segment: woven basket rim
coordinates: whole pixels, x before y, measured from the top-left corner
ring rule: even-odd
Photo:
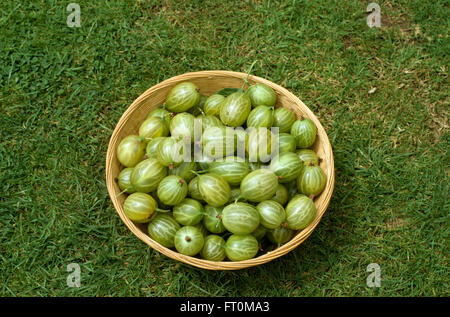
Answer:
[[[324,201],[321,208],[317,210],[316,218],[308,227],[296,233],[292,239],[275,250],[265,253],[259,256],[248,260],[236,262],[228,261],[216,262],[194,257],[184,255],[163,246],[151,239],[148,235],[144,233],[131,221],[125,215],[121,205],[116,196],[118,193],[114,185],[114,181],[115,175],[112,175],[111,168],[114,162],[115,152],[119,131],[126,125],[131,114],[136,107],[151,94],[161,88],[174,85],[179,82],[201,77],[234,77],[242,80],[247,77],[246,73],[223,70],[204,70],[206,71],[190,72],[186,73],[169,78],[149,88],[137,98],[132,103],[121,116],[110,138],[106,158],[106,181],[108,192],[117,213],[128,228],[142,241],[154,249],[167,256],[175,260],[197,267],[210,270],[233,270],[246,268],[266,263],[287,253],[293,250],[310,236],[320,221],[326,210],[330,202],[334,187],[335,174],[334,169],[334,159],[331,144],[323,126],[314,114],[300,99],[285,88],[266,79],[249,74],[248,79],[251,84],[257,82],[266,84],[272,87],[278,95],[282,95],[286,97],[300,108],[302,112],[316,124],[321,141],[324,143],[325,155],[322,159],[327,163],[328,170],[326,174],[327,178],[327,182],[326,187],[319,197]]]

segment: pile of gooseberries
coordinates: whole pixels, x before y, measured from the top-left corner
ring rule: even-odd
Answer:
[[[325,189],[326,175],[319,165],[320,159],[312,149],[317,138],[317,128],[311,119],[296,116],[292,110],[282,107],[276,107],[277,95],[270,86],[260,83],[249,85],[249,89],[225,88],[209,96],[203,95],[195,83],[186,81],[174,86],[168,93],[164,104],[151,111],[138,127],[137,132],[122,139],[117,148],[117,157],[123,168],[116,179],[122,195],[126,195],[123,205],[124,214],[133,222],[145,224],[149,237],[166,248],[171,248],[184,255],[199,257],[211,261],[243,261],[277,248],[291,240],[297,231],[305,228],[312,223],[316,216],[315,198]]]

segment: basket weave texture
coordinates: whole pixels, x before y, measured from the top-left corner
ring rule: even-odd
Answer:
[[[291,109],[298,117],[302,116],[312,119],[318,129],[317,138],[312,149],[322,158],[320,165],[327,176],[327,183],[323,192],[314,199],[317,211],[314,221],[306,228],[297,232],[291,240],[278,248],[274,250],[249,260],[234,262],[229,261],[215,262],[184,255],[161,245],[148,236],[146,225],[134,223],[126,217],[123,209],[124,195],[117,196],[120,192],[119,186],[115,180],[122,168],[117,158],[116,151],[118,145],[123,138],[131,134],[138,134],[139,127],[150,111],[163,104],[170,89],[177,84],[184,81],[190,81],[196,84],[200,89],[200,93],[209,96],[221,89],[229,87],[236,88],[241,87],[248,74],[237,72],[215,70],[186,73],[166,80],[148,89],[134,101],[124,113],[115,128],[110,139],[106,159],[106,182],[109,195],[118,214],[127,227],[141,240],[154,249],[171,258],[184,263],[208,270],[235,270],[263,264],[281,256],[293,250],[309,237],[320,221],[328,206],[333,192],[335,175],[332,149],[327,135],[322,125],[309,108],[298,98],[286,89],[268,80],[255,76],[250,75],[248,79],[250,84],[263,83],[273,88],[277,95],[277,102],[276,107],[285,107]]]

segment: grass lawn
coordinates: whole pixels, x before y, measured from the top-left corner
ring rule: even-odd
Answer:
[[[368,28],[364,11],[370,1],[345,0],[339,1],[144,1],[124,0],[98,1],[76,0],[81,8],[81,28],[68,28],[66,7],[71,1],[42,0],[28,1],[0,1],[0,296],[449,296],[449,113],[449,9],[447,1],[377,1],[381,8],[381,28]],[[336,183],[330,206],[313,234],[294,251],[265,265],[233,272],[212,272],[191,267],[172,260],[145,245],[126,228],[113,208],[105,186],[105,157],[110,135],[122,113],[146,89],[165,79],[185,72],[216,69],[244,71],[256,60],[252,73],[284,86],[298,96],[316,114],[328,133],[335,155]],[[79,263],[81,270],[81,288],[71,288],[66,285],[69,263]],[[379,263],[381,270],[381,287],[370,288],[366,284],[369,263]]]

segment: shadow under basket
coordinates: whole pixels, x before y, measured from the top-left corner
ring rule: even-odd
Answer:
[[[277,95],[277,102],[276,107],[285,107],[291,109],[298,117],[303,116],[311,119],[317,127],[318,131],[316,141],[312,149],[316,152],[321,159],[320,166],[324,171],[327,177],[327,183],[323,192],[313,200],[317,210],[315,220],[307,227],[295,233],[292,239],[278,248],[251,259],[237,262],[227,261],[217,262],[205,260],[197,257],[187,256],[165,247],[150,238],[147,234],[147,225],[136,224],[127,218],[123,209],[125,195],[116,196],[121,192],[115,179],[123,168],[117,158],[116,150],[118,145],[123,138],[131,134],[138,134],[139,127],[151,111],[164,103],[169,90],[177,84],[184,81],[190,81],[196,84],[200,89],[200,93],[209,96],[224,88],[240,88],[248,74],[238,72],[224,71],[202,71],[188,73],[170,78],[148,89],[131,104],[121,117],[111,136],[106,157],[106,184],[111,199],[118,214],[127,227],[141,240],[156,250],[171,258],[196,267],[211,270],[237,270],[266,263],[283,255],[294,249],[309,237],[320,221],[328,206],[333,192],[335,175],[332,149],[327,135],[322,125],[309,108],[298,98],[286,89],[268,80],[255,76],[250,75],[248,79],[250,84],[263,83],[273,88]]]

